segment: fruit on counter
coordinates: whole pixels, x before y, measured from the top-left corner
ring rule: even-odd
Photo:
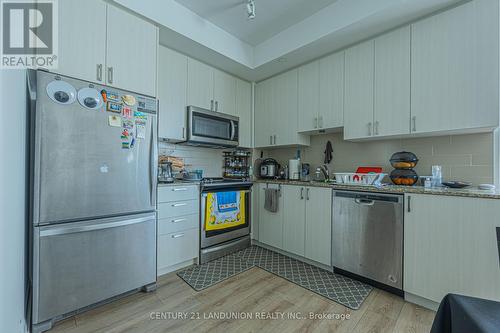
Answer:
[[[391,166],[397,169],[409,169],[413,168],[417,165],[418,161],[418,160],[417,156],[413,153],[404,151],[400,152],[397,152],[392,155],[390,159]]]

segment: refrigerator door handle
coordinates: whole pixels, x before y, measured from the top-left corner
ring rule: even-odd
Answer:
[[[135,224],[151,221],[155,216],[146,216],[143,217],[125,220],[100,223],[84,225],[80,226],[73,226],[65,224],[64,226],[55,227],[40,231],[40,237],[68,234],[98,230],[106,229],[125,226]]]
[[[150,168],[150,192],[151,190],[150,197],[150,202],[152,207],[156,207],[156,197],[157,175],[157,169],[158,161],[157,146],[155,118],[152,115],[151,120],[151,137]]]

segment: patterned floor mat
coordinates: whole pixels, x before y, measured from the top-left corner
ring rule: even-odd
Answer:
[[[193,267],[178,273],[180,277],[196,290],[199,291],[255,266],[265,270],[345,306],[355,310],[359,308],[373,288],[368,285],[341,275],[330,272],[317,267],[258,246],[253,246],[203,265]]]

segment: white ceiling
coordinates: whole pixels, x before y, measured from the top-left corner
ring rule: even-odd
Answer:
[[[265,41],[289,27],[301,21],[338,0],[255,0],[256,16],[254,20],[247,20],[246,4],[246,0],[174,0],[197,14],[201,17],[216,25],[243,41],[253,46],[255,46]]]
[[[468,0],[255,0],[256,10],[256,19],[249,22],[246,17],[245,0],[110,0],[156,23],[159,28],[159,43],[168,47],[245,79],[256,82],[377,35],[445,8],[462,3]]]

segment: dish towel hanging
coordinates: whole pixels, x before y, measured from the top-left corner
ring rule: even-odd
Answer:
[[[333,151],[332,145],[330,141],[327,141],[325,151],[324,150],[325,157],[324,162],[325,164],[329,164],[330,163],[332,159],[332,155]]]
[[[265,201],[264,208],[268,211],[273,213],[277,212],[279,208],[278,205],[278,201],[279,191],[278,189],[266,188],[265,191]]]

